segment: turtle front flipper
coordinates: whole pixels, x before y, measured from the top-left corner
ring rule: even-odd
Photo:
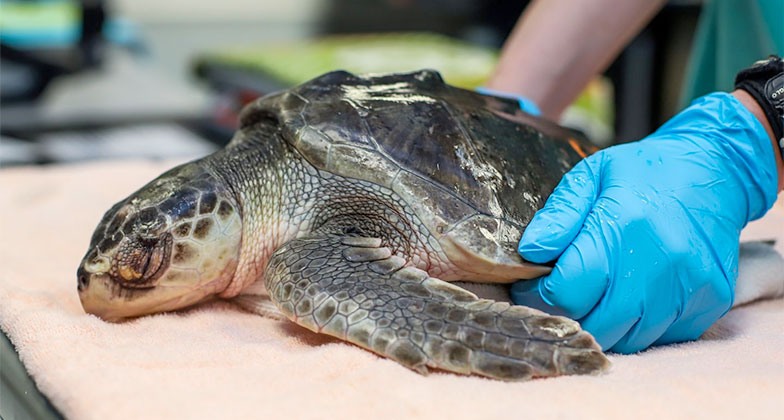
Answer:
[[[465,374],[474,373],[502,380],[523,380],[536,376],[599,373],[610,364],[592,337],[571,320],[546,314],[530,308],[482,299],[463,289],[428,276],[426,272],[406,265],[406,261],[381,245],[381,239],[352,237],[320,236],[292,240],[279,249],[269,261],[265,276],[266,286],[275,305],[291,320],[313,331],[332,335],[390,358],[420,373],[427,373],[429,367]]]

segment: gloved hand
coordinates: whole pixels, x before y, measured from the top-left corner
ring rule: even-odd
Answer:
[[[521,110],[530,114],[537,116],[541,116],[541,111],[535,102],[525,96],[513,94],[506,92],[495,90],[480,86],[475,89],[478,93],[506,98],[516,100]]]
[[[593,334],[603,349],[624,353],[637,352],[649,346],[696,339],[732,306],[738,263],[739,233],[748,221],[761,217],[775,202],[777,190],[777,169],[770,139],[759,121],[731,94],[715,93],[699,99],[644,140],[608,148],[585,159],[566,174],[545,205],[535,216],[524,232],[518,251],[525,259],[539,264],[558,259],[552,273],[539,279],[518,282],[511,288],[514,303],[535,307],[579,320],[583,328]]]

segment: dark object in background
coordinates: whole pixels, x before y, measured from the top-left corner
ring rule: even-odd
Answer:
[[[625,49],[605,73],[613,81],[615,110],[615,137],[619,142],[637,140],[649,134],[679,110],[678,98],[684,77],[698,16],[702,8],[702,0],[671,0]],[[432,31],[499,49],[510,33],[529,1],[491,0],[483,1],[461,0],[371,0],[360,2],[348,0],[330,0],[321,28],[324,34],[356,32],[407,31]]]
[[[70,45],[55,44],[51,45],[39,44],[32,46],[7,40],[0,38],[0,66],[3,70],[0,74],[0,103],[25,102],[34,101],[39,98],[51,81],[57,77],[82,70],[99,66],[103,58],[103,38],[101,32],[107,16],[103,0],[86,0],[79,3],[80,11],[79,38],[77,43]],[[40,2],[39,7],[59,6],[58,2]]]
[[[319,32],[326,35],[333,34],[394,32],[434,32],[488,47],[500,48],[525,8],[529,5],[529,0],[514,1],[508,0],[374,0],[358,2],[350,0],[330,0],[326,8]]]
[[[484,7],[484,3],[500,3],[496,1],[489,2],[470,0],[373,0],[369,1],[331,0],[326,7],[319,30],[323,34],[341,34],[428,31],[455,37],[461,37],[463,29],[472,23],[478,10]],[[525,4],[525,1],[516,3]]]
[[[390,73],[400,73],[437,68],[448,82],[455,86],[471,90],[481,85],[494,68],[497,56],[497,50],[437,34],[417,32],[407,33],[384,33],[327,36],[297,43],[249,45],[206,52],[198,58],[195,69],[198,76],[208,82],[218,95],[213,111],[214,129],[228,139],[237,127],[237,117],[243,106],[260,96],[301,84],[322,74],[339,69],[359,74]]]
[[[105,46],[102,31],[107,18],[103,0],[85,0],[82,4],[82,34],[79,43],[79,47],[80,55],[83,67],[95,67],[99,65],[103,58]]]
[[[39,97],[52,79],[68,72],[65,66],[52,63],[44,59],[37,57],[37,54],[14,48],[0,42],[0,66],[3,70],[0,74],[0,103],[31,101]]]
[[[648,135],[680,110],[679,99],[691,50],[694,33],[702,7],[698,2],[681,1],[668,3],[653,19],[626,47],[618,58],[610,66],[605,74],[612,80],[615,91],[614,97],[615,111],[615,136],[618,143],[638,140]]]

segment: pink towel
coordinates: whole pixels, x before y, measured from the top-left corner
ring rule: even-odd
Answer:
[[[19,356],[40,389],[66,417],[77,419],[226,418],[465,418],[682,417],[780,417],[784,382],[784,299],[768,300],[735,308],[712,329],[706,340],[657,348],[631,356],[610,355],[613,365],[609,373],[596,377],[561,377],[514,384],[444,373],[422,376],[357,347],[310,332],[291,323],[268,319],[247,313],[228,303],[216,302],[181,312],[146,317],[117,325],[83,314],[76,292],[75,271],[96,223],[107,208],[172,164],[134,162],[0,170],[0,325],[19,351]],[[775,210],[748,229],[749,238],[780,238],[779,250],[784,249],[784,208],[780,200]]]

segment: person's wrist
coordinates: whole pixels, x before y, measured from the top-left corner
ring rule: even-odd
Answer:
[[[764,111],[757,101],[747,92],[741,89],[737,89],[730,93],[760,122],[768,136],[772,146],[772,150],[776,163],[778,178],[778,191],[784,190],[784,160],[781,155],[779,145],[775,137],[770,123]]]

